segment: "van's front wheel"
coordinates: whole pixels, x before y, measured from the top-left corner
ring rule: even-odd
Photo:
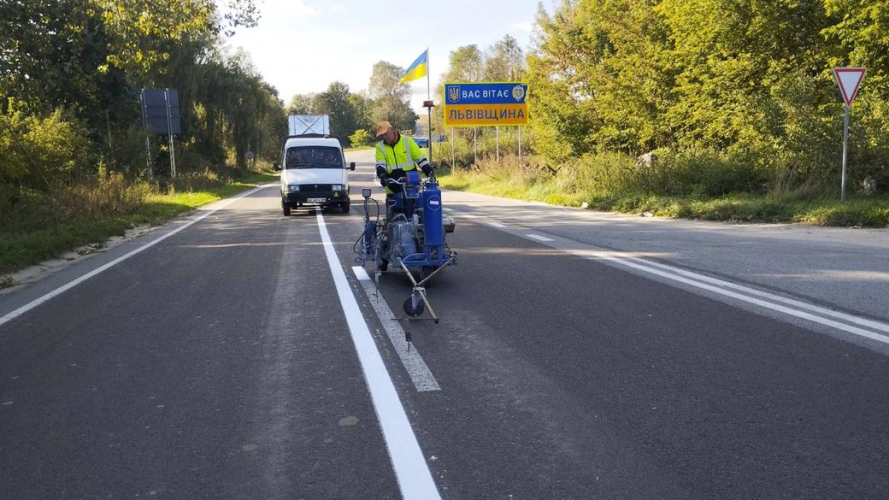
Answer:
[[[290,203],[283,201],[282,202],[282,207],[283,215],[286,216],[290,216],[291,214],[291,207]]]
[[[341,204],[342,213],[347,214],[350,212],[350,208],[351,204],[350,202],[345,202]]]

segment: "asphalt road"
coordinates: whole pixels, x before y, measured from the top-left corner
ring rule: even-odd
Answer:
[[[26,288],[0,296],[0,498],[426,499],[538,499],[889,498],[889,347],[887,231],[831,230],[790,226],[741,226],[620,216],[448,192],[443,197],[459,224],[447,243],[459,253],[459,263],[435,277],[428,296],[441,322],[403,320],[402,303],[410,291],[408,278],[395,272],[381,275],[378,290],[355,269],[353,245],[363,226],[359,201],[349,215],[298,210],[290,218],[281,215],[275,186],[217,205],[69,267]],[[372,184],[371,152],[354,153],[353,194]]]

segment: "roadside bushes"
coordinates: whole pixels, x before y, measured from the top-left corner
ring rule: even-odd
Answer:
[[[0,114],[0,184],[9,183],[47,190],[68,180],[74,174],[87,171],[94,161],[90,151],[89,135],[84,125],[71,116],[67,116],[60,108],[45,116],[27,115],[20,111],[14,110],[7,114]]]
[[[156,193],[156,189],[149,183],[142,181],[129,182],[121,172],[106,173],[102,166],[97,175],[89,178],[85,177],[70,185],[61,188],[54,204],[60,217],[66,219],[99,219],[111,216],[133,213],[139,210],[152,194]]]
[[[740,192],[753,193],[763,193],[769,188],[774,169],[770,164],[758,161],[755,154],[749,152],[725,153],[712,150],[691,150],[676,152],[658,149],[650,160],[643,161],[618,153],[587,154],[578,159],[564,163],[565,174],[577,177],[577,189],[592,195],[627,194],[652,195],[691,195],[711,197]]]
[[[356,147],[365,146],[371,143],[371,139],[370,135],[367,130],[363,129],[357,129],[352,135],[348,136],[352,147]]]

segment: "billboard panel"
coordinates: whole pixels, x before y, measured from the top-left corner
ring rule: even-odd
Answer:
[[[460,83],[445,84],[444,122],[445,126],[454,127],[493,126],[526,125],[528,120],[527,84],[519,82]]]
[[[181,126],[178,93],[176,89],[142,89],[142,98],[143,123],[146,128],[157,134],[176,135],[181,134]]]

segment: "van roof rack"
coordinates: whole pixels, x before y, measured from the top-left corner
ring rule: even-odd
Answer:
[[[309,133],[308,134],[290,135],[286,137],[287,139],[292,138],[331,138],[331,137],[339,139],[339,137],[333,136],[329,134]]]

